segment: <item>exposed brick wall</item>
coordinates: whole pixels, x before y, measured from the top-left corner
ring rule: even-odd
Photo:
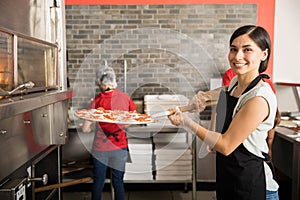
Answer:
[[[68,75],[71,87],[75,89],[77,95],[73,99],[73,106],[82,107],[98,92],[95,83],[95,69],[106,62],[116,70],[119,89],[124,90],[134,99],[143,99],[144,94],[182,94],[190,98],[197,90],[204,90],[208,88],[210,78],[215,77],[219,78],[228,67],[227,55],[228,51],[228,41],[231,33],[240,25],[256,23],[257,6],[253,4],[210,4],[203,4],[199,5],[78,5],[66,5],[66,20],[68,63]],[[123,66],[125,61],[128,66]]]

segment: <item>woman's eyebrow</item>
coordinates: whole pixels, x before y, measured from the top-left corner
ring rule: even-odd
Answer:
[[[243,45],[242,48],[249,47],[253,46],[250,44],[246,44],[248,45]],[[231,47],[235,47],[236,49],[237,46],[232,44],[232,45],[229,46]]]

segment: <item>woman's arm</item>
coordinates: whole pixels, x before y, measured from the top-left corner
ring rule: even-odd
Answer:
[[[169,116],[169,118],[174,125],[182,125],[193,132],[202,140],[212,147],[217,151],[225,155],[229,155],[258,127],[261,122],[265,120],[269,113],[269,109],[267,101],[262,97],[254,97],[247,102],[237,113],[232,120],[227,131],[223,134],[218,133],[207,129],[198,124],[188,117],[180,112],[177,112],[173,115]]]
[[[246,102],[236,114],[232,120],[231,124],[229,125],[228,129],[222,136],[216,144],[214,148],[225,155],[228,155],[236,149],[255,129],[268,117],[269,113],[269,107],[267,101],[262,97],[255,97]]]

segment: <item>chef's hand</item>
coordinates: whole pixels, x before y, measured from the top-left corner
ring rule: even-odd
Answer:
[[[195,109],[194,108],[193,112],[202,112],[206,107],[206,102],[210,100],[210,96],[207,92],[199,91],[191,100],[189,103],[189,105],[193,105]]]
[[[87,120],[85,120],[82,126],[82,130],[85,134],[86,133],[92,132],[93,128],[93,126],[91,126],[95,123],[94,122]]]

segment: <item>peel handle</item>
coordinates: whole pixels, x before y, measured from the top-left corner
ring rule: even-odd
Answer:
[[[181,112],[185,112],[194,110],[195,109],[195,105],[194,104],[190,104],[192,105],[180,106],[179,108]],[[206,101],[205,104],[207,106],[212,106],[217,104],[217,101]],[[175,109],[173,108],[171,109],[169,109],[170,115],[174,114],[175,113]]]

